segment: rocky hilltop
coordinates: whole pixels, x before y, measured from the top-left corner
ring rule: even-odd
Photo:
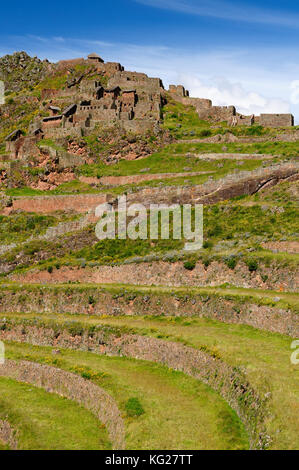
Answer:
[[[134,160],[147,156],[180,137],[184,139],[196,136],[233,142],[244,128],[250,137],[259,129],[273,129],[273,136],[286,129],[286,139],[294,139],[293,115],[283,114],[252,116],[244,116],[238,113],[235,106],[214,106],[210,99],[193,98],[182,85],[171,85],[167,91],[160,79],[149,77],[143,73],[128,71],[119,63],[105,61],[96,53],[89,54],[87,58],[64,60],[54,64],[30,56],[24,51],[0,58],[0,77],[5,83],[5,103],[0,106],[0,158],[2,168],[0,180],[4,186],[28,186],[34,189],[49,190],[74,179],[77,171],[85,165],[114,164],[123,159]]]
[[[2,73],[6,86],[5,104],[0,106],[0,346],[5,342],[5,364],[0,366],[0,449],[185,449],[299,449],[298,390],[299,280],[299,128],[293,125],[292,115],[241,116],[234,106],[218,107],[205,98],[192,98],[180,84],[165,89],[160,79],[125,70],[121,64],[106,62],[97,54],[52,64],[18,53],[2,59]],[[169,237],[163,237],[161,226],[157,236],[104,239],[97,239],[97,205],[106,203],[116,210],[119,196],[126,196],[128,206],[160,204],[183,210],[182,205],[203,204],[203,244],[192,245],[192,252],[185,249],[190,237],[185,230],[191,222],[184,218],[180,237],[172,229],[174,216],[169,215]],[[132,227],[131,213],[126,222]]]
[[[30,89],[36,86],[45,76],[51,72],[52,67],[48,60],[41,61],[38,57],[30,57],[26,52],[22,51],[21,52],[17,52],[12,55],[7,55],[1,58],[0,59],[0,80],[4,81],[6,92],[19,92],[25,89]]]

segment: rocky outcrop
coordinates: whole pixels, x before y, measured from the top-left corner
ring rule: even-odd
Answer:
[[[30,57],[26,52],[23,51],[19,52],[15,52],[14,54],[5,56],[0,59],[0,80],[4,81],[6,90],[15,92],[23,90],[25,88],[33,87],[42,80],[51,69],[51,64],[46,60],[42,61],[36,57]]]

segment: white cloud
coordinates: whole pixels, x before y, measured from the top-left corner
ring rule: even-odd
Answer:
[[[270,24],[298,28],[299,22],[299,18],[298,14],[289,13],[277,10],[261,8],[238,2],[233,2],[221,0],[194,0],[133,0],[136,2],[148,6],[156,8],[175,11],[186,14],[209,17],[237,21]]]
[[[232,82],[224,78],[220,78],[212,79],[209,85],[206,84],[196,77],[182,74],[180,78],[183,85],[191,91],[191,96],[208,98],[212,100],[214,105],[224,106],[227,105],[235,105],[240,113],[247,115],[265,113],[275,113],[277,112],[286,113],[290,112],[290,105],[288,102],[278,98],[266,97],[256,92],[245,90],[241,83]]]
[[[11,53],[15,50],[25,49],[29,53],[54,62],[60,60],[86,56],[91,52],[96,51],[107,61],[113,61],[120,62],[128,70],[144,72],[150,76],[161,77],[166,88],[170,84],[183,84],[191,93],[195,97],[210,98],[215,105],[235,105],[242,114],[259,114],[265,112],[283,113],[292,111],[299,118],[299,104],[293,99],[295,91],[290,84],[299,79],[299,68],[296,59],[298,50],[270,49],[240,49],[236,47],[228,49],[210,49],[200,50],[195,47],[192,51],[183,49],[166,47],[162,45],[142,45],[119,43],[112,43],[100,40],[84,40],[73,38],[38,38],[30,36],[20,37],[15,36],[9,38],[9,47],[5,48],[2,42],[1,46],[0,55]]]

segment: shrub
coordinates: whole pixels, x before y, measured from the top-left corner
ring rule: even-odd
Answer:
[[[53,267],[52,266],[48,266],[47,270],[49,274],[50,272],[50,275],[53,271]]]
[[[136,417],[140,416],[145,413],[145,412],[138,398],[131,398],[126,402],[125,407],[128,417]]]
[[[88,302],[90,306],[91,305],[94,306],[96,302],[93,296],[89,296]]]
[[[189,260],[184,263],[184,268],[190,271],[194,270],[196,266],[196,261],[194,260]]]
[[[207,268],[211,263],[211,260],[208,258],[206,258],[202,260],[203,265]]]
[[[212,134],[211,130],[207,129],[202,129],[204,130],[201,130],[199,134],[201,138],[202,137],[210,137]]]
[[[205,241],[203,244],[203,248],[206,249],[211,248],[213,247],[213,243],[210,241]]]
[[[257,260],[251,259],[246,262],[246,263],[250,272],[254,272],[257,271],[258,268],[258,264]]]
[[[222,234],[222,228],[219,224],[215,224],[209,231],[208,229],[208,236],[211,237],[216,236],[216,237]]]
[[[237,264],[237,260],[236,257],[230,257],[225,259],[225,263],[230,269],[234,270]]]

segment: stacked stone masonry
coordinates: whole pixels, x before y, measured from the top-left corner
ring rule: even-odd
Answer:
[[[93,80],[84,74],[68,82],[67,87],[60,89],[44,89],[41,93],[42,102],[49,101],[47,111],[49,115],[45,117],[39,116],[30,124],[28,137],[24,137],[18,129],[7,137],[6,150],[12,158],[22,160],[28,157],[34,157],[39,152],[36,143],[43,138],[59,139],[69,136],[80,137],[89,133],[98,126],[112,126],[117,125],[124,131],[135,133],[144,133],[150,130],[155,132],[159,127],[162,106],[167,100],[167,94],[160,79],[148,77],[145,73],[125,71],[121,64],[112,62],[105,63],[103,59],[95,53],[91,53],[87,59],[80,58],[67,61],[61,61],[57,64],[58,70],[66,70],[77,65],[88,65],[93,74]],[[294,125],[294,117],[290,114],[263,114],[259,116],[244,116],[237,112],[235,106],[214,106],[211,100],[207,99],[190,97],[189,92],[181,85],[170,85],[168,92],[178,101],[185,105],[189,105],[195,107],[200,119],[216,122],[227,121],[230,126],[258,124],[269,127],[286,127]],[[65,109],[61,108],[65,102],[73,103]],[[108,86],[101,86],[105,82]]]

